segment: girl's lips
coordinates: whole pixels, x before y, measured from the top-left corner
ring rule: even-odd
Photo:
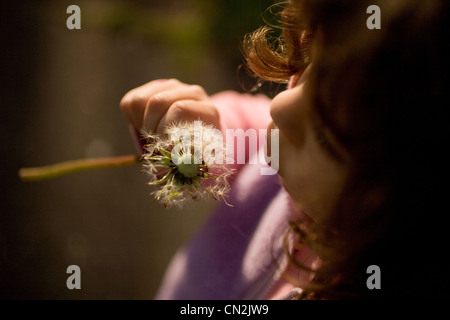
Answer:
[[[270,157],[271,155],[271,130],[274,129],[278,129],[278,128],[272,120],[268,125],[267,128],[266,141],[267,153],[267,157]]]

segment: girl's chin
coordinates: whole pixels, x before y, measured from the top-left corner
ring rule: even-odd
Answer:
[[[291,210],[293,214],[293,218],[296,219],[302,220],[304,222],[310,223],[314,222],[314,220],[303,208],[299,202],[294,200],[291,195],[289,191],[289,189],[286,185],[284,180],[282,176],[279,175],[280,183],[282,184],[288,195],[288,203]]]

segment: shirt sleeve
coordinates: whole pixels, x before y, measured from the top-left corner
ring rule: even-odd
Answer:
[[[266,138],[266,131],[260,132],[261,129],[265,130],[271,120],[270,113],[270,108],[271,100],[266,96],[261,94],[253,95],[231,91],[224,91],[211,96],[211,100],[220,114],[220,119],[221,131],[228,148],[233,148],[234,150],[232,157],[234,162],[228,163],[232,168],[238,171],[247,163],[254,152],[260,153],[260,149],[264,147]],[[244,140],[246,135],[252,136],[252,140],[257,143],[250,149],[250,143],[243,142],[243,144],[239,144],[236,139],[242,141],[242,134],[244,134]],[[227,161],[231,158],[227,155]],[[241,135],[240,139],[236,138]]]
[[[268,124],[270,121],[270,106],[271,100],[266,96],[262,94],[254,95],[240,93],[233,91],[224,91],[211,96],[212,101],[218,110],[221,118],[221,130],[230,129],[241,129],[245,131],[251,128],[256,130],[261,129],[266,129]]]

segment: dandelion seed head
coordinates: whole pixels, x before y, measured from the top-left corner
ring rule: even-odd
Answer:
[[[190,200],[195,201],[207,198],[212,198],[216,200],[224,200],[230,189],[228,179],[234,170],[226,165],[225,157],[227,153],[223,142],[211,139],[211,134],[218,131],[211,125],[204,125],[200,121],[192,122],[183,121],[167,127],[163,134],[159,135],[152,134],[148,131],[143,130],[142,136],[148,142],[144,147],[145,152],[143,156],[143,170],[149,177],[149,185],[156,186],[156,190],[152,193],[155,199],[161,202],[165,207],[176,206],[181,207]],[[206,149],[208,158],[204,157]]]
[[[190,155],[183,155],[181,158],[181,163],[177,165],[178,171],[187,178],[195,178],[200,172],[200,168],[199,164],[195,164],[193,161],[193,157]],[[189,163],[182,161],[187,158],[189,158]]]

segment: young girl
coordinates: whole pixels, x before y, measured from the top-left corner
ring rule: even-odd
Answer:
[[[261,175],[258,165],[241,166],[233,182],[229,201],[234,207],[220,205],[195,237],[178,252],[168,269],[157,298],[162,299],[275,299],[402,298],[410,296],[440,298],[449,296],[446,227],[449,170],[447,149],[450,134],[445,111],[449,105],[449,51],[447,43],[450,18],[449,1],[376,1],[381,13],[381,29],[369,29],[366,22],[370,15],[366,10],[374,1],[316,0],[291,0],[282,12],[283,36],[278,47],[269,42],[270,28],[261,28],[245,40],[244,49],[249,68],[261,78],[278,82],[289,82],[288,87],[271,101],[264,96],[223,92],[209,97],[201,87],[182,83],[174,79],[152,81],[127,93],[120,104],[128,121],[137,129],[144,127],[158,133],[176,120],[202,120],[223,130],[231,128],[279,129],[279,176]]]

